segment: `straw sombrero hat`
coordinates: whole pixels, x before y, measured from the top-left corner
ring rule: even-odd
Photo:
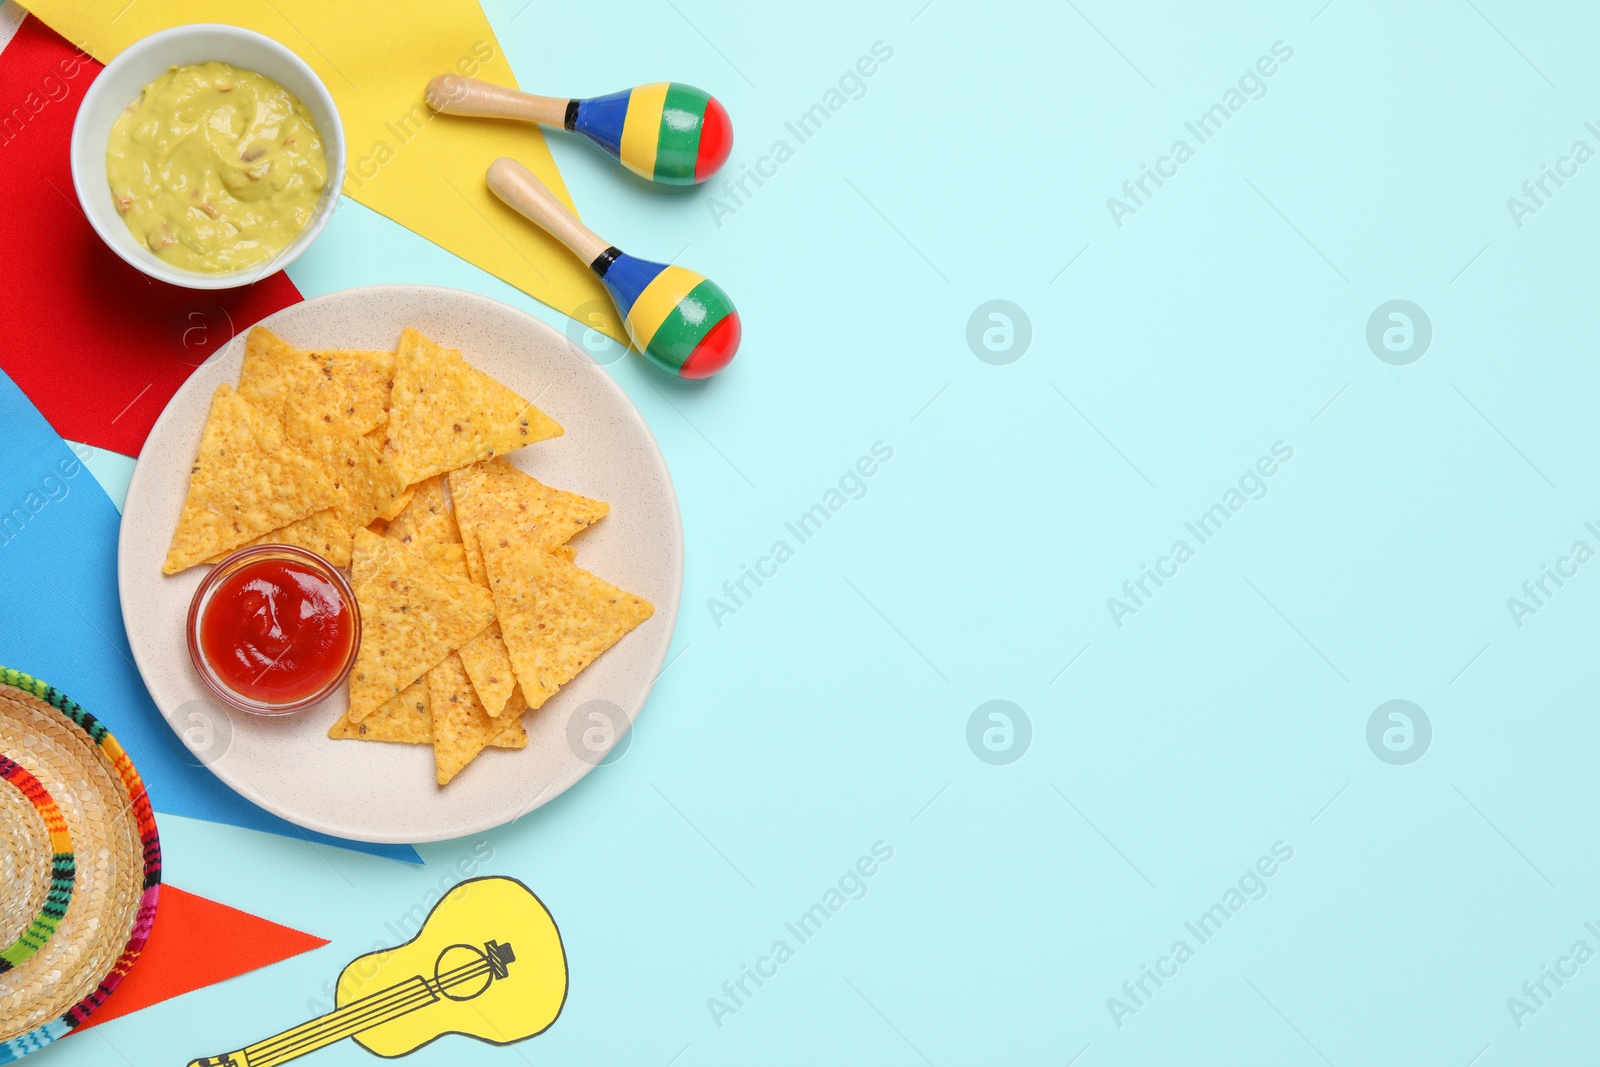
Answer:
[[[142,949],[155,915],[160,879],[160,845],[144,783],[117,741],[97,719],[48,685],[18,671],[0,668],[0,1064],[8,1063],[55,1040],[83,1022],[118,985]]]

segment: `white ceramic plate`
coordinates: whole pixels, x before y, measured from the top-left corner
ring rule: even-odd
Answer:
[[[656,612],[538,710],[523,716],[530,743],[522,750],[487,749],[445,788],[435,785],[432,746],[330,740],[325,730],[347,707],[343,691],[316,709],[274,719],[233,712],[212,700],[188,658],[183,628],[189,603],[206,567],[164,577],[160,569],[185,496],[189,471],[216,386],[238,382],[244,347],[243,333],[201,367],[176,394],[152,430],[128,488],[119,542],[119,584],[124,621],[138,668],[164,717],[200,760],[237,792],[291,822],[331,835],[370,842],[419,843],[464,836],[503,824],[551,800],[582,778],[622,734],[604,724],[612,705],[632,724],[664,662],[680,600],[684,554],[680,514],[665,461],[641,415],[615,381],[552,328],[530,315],[483,296],[437,287],[389,284],[345,290],[291,306],[262,321],[289,343],[306,348],[394,348],[403,326],[413,326],[528,398],[564,426],[564,437],[522,448],[508,459],[543,482],[611,503],[609,516],[574,540],[578,565],[653,602]]]

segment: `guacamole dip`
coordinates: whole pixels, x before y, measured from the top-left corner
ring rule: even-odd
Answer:
[[[217,62],[173,68],[149,84],[114,124],[107,148],[107,174],[115,204],[134,236],[172,266],[198,272],[229,272],[265,263],[289,245],[311,220],[328,178],[322,142],[305,107],[281,85],[257,73]]]

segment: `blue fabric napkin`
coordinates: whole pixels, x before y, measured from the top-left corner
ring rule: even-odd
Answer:
[[[0,664],[38,677],[69,695],[107,725],[136,763],[156,811],[265,831],[413,862],[421,860],[411,847],[357,843],[308,831],[267,812],[237,794],[199,764],[160,715],[133,664],[120,613],[116,556],[120,516],[103,489],[8,376],[0,371],[0,606]]]

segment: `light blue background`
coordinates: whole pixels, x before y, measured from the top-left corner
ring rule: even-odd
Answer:
[[[490,0],[488,11],[525,89],[583,96],[668,77],[708,87],[727,104],[738,134],[729,174],[789,140],[794,157],[718,226],[709,187],[680,193],[646,188],[589,145],[555,134],[552,149],[589,224],[637,255],[680,260],[718,280],[740,304],[747,337],[734,367],[706,387],[678,387],[632,357],[610,367],[653,426],[676,479],[689,544],[685,594],[672,656],[626,755],[541,811],[483,838],[421,848],[423,868],[172,817],[161,824],[171,882],[328,938],[331,946],[95,1029],[39,1056],[40,1064],[173,1063],[246,1044],[305,1018],[324,984],[487,842],[483,872],[522,877],[557,916],[571,961],[571,998],[553,1030],[509,1050],[449,1038],[412,1062],[703,1064],[1554,1064],[1593,1057],[1600,963],[1591,961],[1518,1029],[1505,1003],[1600,921],[1594,656],[1600,565],[1592,562],[1518,629],[1505,602],[1598,521],[1593,233],[1600,222],[1600,162],[1592,162],[1518,229],[1505,202],[1600,119],[1592,7],[1479,0],[1218,5],[824,1],[799,7],[665,0],[589,5]],[[290,274],[307,295],[380,281],[450,284],[505,299],[563,327],[566,319],[350,202]],[[1294,458],[1121,629],[1105,604],[1279,440]],[[895,852],[854,900],[719,1029],[706,1005],[813,903],[878,840]],[[713,622],[710,599],[880,439],[894,458],[735,615]],[[1391,298],[1421,305],[1435,334],[1421,361],[1392,367],[1367,348],[1367,317]],[[1435,730],[1421,761],[1394,767],[1367,748],[1367,717],[1391,698],[1417,702]],[[1034,733],[1021,761],[992,767],[967,748],[967,718],[991,698],[1019,704]],[[1030,317],[1032,347],[1010,366],[980,362],[964,336],[974,308],[1001,297]],[[1207,145],[1183,130],[1279,40],[1294,54]],[[784,130],[880,39],[894,55],[806,145]],[[1206,946],[1184,930],[1280,840],[1294,855]],[[1105,202],[1182,136],[1196,155],[1119,229]],[[1197,955],[1118,1028],[1106,1002],[1182,937]],[[371,1062],[349,1044],[317,1054],[322,1064]]]

